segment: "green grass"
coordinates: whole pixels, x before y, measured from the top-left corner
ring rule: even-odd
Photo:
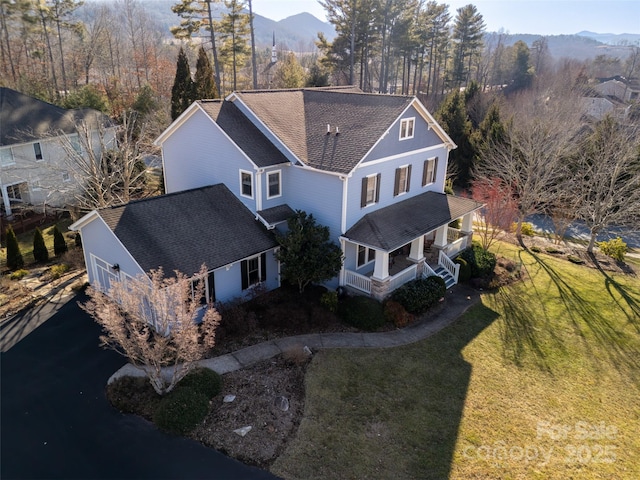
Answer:
[[[329,350],[318,353],[307,372],[305,414],[296,437],[271,470],[284,478],[432,478],[436,479],[503,478],[640,478],[637,455],[640,450],[640,298],[640,282],[637,278],[605,273],[544,254],[533,255],[507,244],[499,244],[500,254],[522,262],[529,276],[523,283],[481,296],[483,300],[455,323],[433,337],[406,347],[381,350]]]
[[[30,231],[17,235],[19,245],[26,267],[34,263],[33,250],[33,243],[34,231]],[[47,248],[49,252],[49,258],[54,259],[54,248],[53,231],[54,225],[50,225],[42,229],[43,237]],[[56,223],[59,229],[65,237],[70,248],[74,244],[66,235],[68,231],[68,227],[72,222],[70,218],[65,218]],[[6,261],[6,249],[3,249],[3,254],[1,260],[2,265],[4,265]]]

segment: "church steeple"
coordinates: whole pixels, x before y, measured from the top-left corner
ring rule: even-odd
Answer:
[[[271,58],[271,63],[273,64],[277,62],[276,42],[275,39],[275,30],[273,33],[273,40]]]

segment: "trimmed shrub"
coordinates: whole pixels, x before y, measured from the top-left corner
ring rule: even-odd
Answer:
[[[17,238],[12,228],[8,226],[6,233],[6,249],[7,251],[6,264],[9,269],[13,270],[22,268],[24,265],[24,261],[19,245]]]
[[[402,286],[393,293],[391,299],[401,304],[408,312],[418,315],[425,312],[439,301],[446,293],[446,285],[444,280],[438,276],[432,276],[425,279],[419,279],[409,282]]]
[[[55,225],[53,229],[54,247],[54,252],[56,256],[60,255],[64,253],[68,250],[65,238],[64,237],[56,225]]]
[[[543,250],[539,247],[537,246],[533,246],[529,248],[530,251],[536,253],[541,253],[542,251]]]
[[[532,224],[528,222],[523,222],[522,225],[521,230],[521,234],[524,236],[534,236],[535,232],[533,224]],[[511,229],[514,234],[517,230],[517,223],[514,222],[512,225]]]
[[[338,295],[336,291],[327,291],[321,295],[320,299],[320,303],[328,310],[333,313],[336,313],[338,309]]]
[[[36,262],[45,262],[49,259],[49,254],[41,231],[38,227],[35,230],[33,242],[33,255]]]
[[[627,245],[620,237],[607,241],[597,242],[597,245],[602,253],[614,259],[619,262],[623,262],[626,254],[628,250]]]
[[[59,279],[64,273],[68,272],[70,268],[69,265],[65,264],[60,264],[56,265],[53,265],[49,270],[49,275],[50,273],[52,279]]]
[[[152,420],[154,412],[162,398],[154,390],[147,377],[124,376],[116,379],[107,386],[106,393],[107,398],[113,407],[123,413],[130,413],[140,415],[147,419]]]
[[[24,277],[29,273],[27,270],[23,269],[19,269],[11,273],[9,278],[12,280],[20,280]]]
[[[222,391],[222,377],[216,372],[207,368],[196,368],[185,376],[180,382],[178,386],[180,388],[187,387],[205,395],[209,399],[213,398]]]
[[[165,396],[159,403],[153,416],[153,421],[157,427],[166,432],[178,435],[183,435],[189,432],[199,423],[204,420],[209,411],[209,400],[206,395],[188,387],[181,387],[175,389]]]
[[[338,308],[338,314],[342,321],[359,329],[370,331],[378,330],[385,322],[384,314],[382,306],[378,301],[372,298],[363,296],[354,296],[352,297],[347,297],[340,302]]]
[[[398,328],[402,328],[406,326],[414,321],[415,317],[410,313],[398,302],[394,300],[390,299],[385,302],[384,307],[384,314],[387,321],[394,324]]]
[[[460,265],[458,280],[459,282],[464,283],[470,280],[471,276],[471,268],[469,264],[465,259],[459,256],[453,261]]]
[[[562,254],[563,252],[563,251],[553,247],[549,247],[545,249],[546,253],[553,255]]]
[[[493,272],[497,262],[495,254],[485,250],[479,245],[474,243],[471,248],[466,249],[461,253],[460,257],[467,261],[471,269],[471,277],[483,277],[489,275]]]

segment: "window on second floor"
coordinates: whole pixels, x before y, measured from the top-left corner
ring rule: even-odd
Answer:
[[[0,151],[0,165],[3,166],[7,166],[15,164],[15,161],[11,147],[7,147],[5,148],[1,148]]]
[[[278,171],[268,172],[267,175],[267,184],[268,189],[267,194],[267,198],[273,198],[281,196],[281,173],[279,169]]]
[[[397,168],[395,173],[394,196],[404,193],[408,192],[410,187],[411,165],[408,165]]]
[[[422,185],[423,186],[436,182],[437,170],[438,159],[436,156],[435,158],[429,159],[424,162]]]
[[[240,191],[242,196],[250,198],[253,198],[253,176],[251,172],[244,171],[240,170]]]
[[[43,160],[43,157],[41,145],[39,142],[37,142],[33,144],[35,157],[36,160],[39,161]]]
[[[413,138],[414,134],[415,118],[407,118],[401,120],[400,125],[400,140],[408,139]]]
[[[375,174],[362,178],[361,205],[362,208],[377,203],[379,200],[380,183],[381,175],[379,174]]]

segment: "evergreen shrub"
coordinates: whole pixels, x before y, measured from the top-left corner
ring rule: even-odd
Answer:
[[[222,377],[216,372],[207,368],[196,368],[185,376],[179,383],[178,388],[182,388],[187,387],[205,395],[209,399],[213,398],[222,391]]]
[[[471,276],[477,278],[489,275],[493,272],[497,262],[495,254],[485,250],[478,244],[474,243],[471,248],[465,250],[461,253],[460,257],[467,261],[471,269]]]
[[[344,298],[339,304],[338,309],[338,314],[342,321],[361,330],[373,331],[381,327],[385,322],[384,312],[381,303],[372,298],[363,296],[352,296]]]
[[[432,276],[422,279],[414,280],[405,284],[393,292],[391,299],[401,304],[408,312],[418,315],[425,312],[446,295],[446,285],[444,280],[438,276]]]
[[[34,235],[33,244],[33,255],[36,262],[45,262],[49,259],[49,254],[47,248],[45,244],[44,238],[40,229],[36,228]]]
[[[460,283],[464,283],[470,280],[471,276],[471,268],[468,262],[462,257],[458,256],[454,261],[456,263],[460,265],[458,280]]]
[[[627,245],[619,236],[617,238],[606,241],[598,242],[597,245],[602,253],[614,259],[619,262],[623,262],[626,254],[628,250]]]
[[[183,435],[189,432],[199,423],[203,421],[209,411],[209,400],[206,395],[188,387],[178,387],[166,395],[159,403],[153,417],[153,421],[157,427],[166,432],[178,435]]]

